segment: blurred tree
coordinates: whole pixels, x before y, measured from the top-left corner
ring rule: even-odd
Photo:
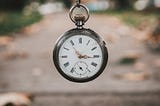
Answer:
[[[35,0],[37,2],[41,3],[45,3],[47,1],[45,0]],[[33,0],[29,0],[32,1],[33,1]]]
[[[127,9],[132,8],[133,3],[137,0],[112,0],[115,2],[116,8],[117,9]]]
[[[21,10],[27,5],[31,2],[35,2],[34,1],[36,2],[43,3],[47,0],[0,0],[0,10]]]
[[[57,0],[55,1],[59,1],[63,2],[66,8],[70,8],[72,4],[72,0]]]
[[[19,10],[23,9],[23,8],[28,2],[28,0],[0,0],[0,9],[3,10]]]

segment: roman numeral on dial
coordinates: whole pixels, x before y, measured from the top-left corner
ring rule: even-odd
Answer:
[[[95,47],[91,49],[92,51],[96,49],[98,47]]]
[[[93,65],[95,68],[97,65],[97,63],[92,62],[91,65]]]
[[[91,40],[89,40],[86,45],[89,45],[90,41]]]
[[[65,67],[69,66],[69,62],[68,62],[64,64]]]
[[[95,58],[99,58],[101,56],[97,55],[92,56]]]
[[[71,40],[70,42],[72,45],[73,46],[74,46],[74,42]]]
[[[79,38],[79,43],[82,44],[82,38]]]
[[[73,73],[75,71],[73,67],[70,72]]]
[[[69,49],[65,47],[63,48],[68,51],[69,51]]]
[[[62,56],[62,58],[67,58],[69,56]]]

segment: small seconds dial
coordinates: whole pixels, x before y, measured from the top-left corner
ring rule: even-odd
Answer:
[[[60,67],[64,74],[71,77],[71,78],[80,79],[86,79],[95,75],[100,69],[102,65],[103,57],[101,48],[97,41],[91,37],[84,35],[74,35],[65,40],[61,46],[59,50],[58,58]]]
[[[81,61],[77,62],[72,70],[73,71],[75,71],[75,73],[81,76],[86,74],[88,70],[88,66],[85,62]]]

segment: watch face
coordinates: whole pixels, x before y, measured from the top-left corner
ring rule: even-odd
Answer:
[[[66,78],[72,81],[77,82],[86,82],[91,80],[97,77],[104,69],[107,60],[103,60],[105,59],[108,59],[108,54],[107,52],[104,56],[104,52],[106,52],[99,41],[99,39],[93,36],[90,36],[84,33],[79,33],[75,34],[75,32],[72,36],[72,34],[66,35],[68,36],[65,35],[58,41],[56,46],[57,46],[54,51],[54,62],[59,72]],[[107,58],[106,57],[105,55],[107,55]]]

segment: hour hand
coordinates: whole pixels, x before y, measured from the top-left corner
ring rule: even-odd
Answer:
[[[91,58],[92,58],[92,57],[85,55],[84,54],[84,59]]]
[[[83,59],[94,58],[86,55],[82,55],[78,57],[81,58],[85,58]]]

